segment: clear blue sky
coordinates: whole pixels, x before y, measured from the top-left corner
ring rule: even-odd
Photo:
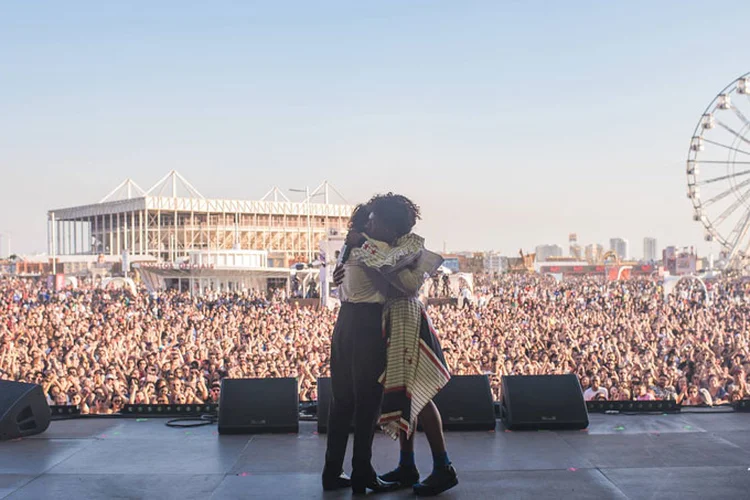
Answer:
[[[565,244],[569,232],[578,232],[581,243],[606,242],[614,235],[629,238],[633,255],[641,256],[643,236],[657,236],[660,244],[702,244],[703,230],[691,220],[691,206],[685,194],[684,162],[691,133],[705,106],[722,87],[750,68],[746,47],[750,3],[717,4],[695,1],[564,2],[382,1],[362,2],[100,2],[2,2],[0,10],[0,232],[11,232],[16,252],[44,251],[47,209],[96,202],[127,176],[147,188],[171,169],[177,169],[208,197],[256,199],[272,187],[314,186],[326,178],[354,202],[386,189],[405,193],[422,205],[425,219],[418,228],[433,248],[498,250],[511,254],[543,242]]]

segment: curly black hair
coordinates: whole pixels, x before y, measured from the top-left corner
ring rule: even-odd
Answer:
[[[396,232],[396,236],[400,237],[409,233],[415,225],[417,220],[421,219],[421,212],[419,206],[408,198],[404,196],[388,192],[389,193],[377,195],[370,199],[367,204],[369,211],[377,213],[378,217],[382,219]]]
[[[348,223],[348,229],[362,233],[365,232],[365,228],[368,221],[371,212],[367,204],[358,204],[353,211],[351,215],[350,219]]]

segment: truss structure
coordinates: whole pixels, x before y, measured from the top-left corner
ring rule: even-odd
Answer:
[[[353,207],[326,181],[300,202],[290,201],[279,188],[273,187],[261,200],[255,201],[206,198],[176,171],[171,171],[146,192],[129,178],[119,185],[98,203],[48,211],[48,250],[50,255],[120,255],[126,251],[132,256],[151,256],[160,261],[175,261],[195,250],[225,250],[234,249],[267,250],[273,266],[285,267],[294,262],[313,262],[320,244],[332,230],[345,230]],[[332,196],[338,196],[344,203],[330,203]],[[324,202],[312,202],[322,197]]]

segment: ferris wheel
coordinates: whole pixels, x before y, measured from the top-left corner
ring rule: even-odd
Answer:
[[[691,138],[687,162],[687,194],[694,207],[693,219],[705,226],[705,240],[719,242],[726,253],[726,267],[741,270],[750,264],[750,73],[746,73],[733,81],[715,96],[702,115]]]

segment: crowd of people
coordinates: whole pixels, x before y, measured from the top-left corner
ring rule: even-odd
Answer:
[[[127,403],[175,404],[218,402],[222,378],[298,377],[300,400],[317,400],[316,381],[329,375],[330,340],[337,312],[322,308],[300,307],[278,294],[228,293],[194,297],[174,291],[132,294],[126,290],[103,290],[88,286],[56,292],[48,290],[44,282],[0,277],[0,378],[41,384],[52,405],[79,405],[82,413],[115,414]],[[500,400],[501,376],[512,374],[577,374],[587,400],[673,399],[684,405],[717,405],[750,397],[750,290],[742,280],[723,280],[710,285],[710,297],[685,285],[664,298],[660,283],[647,279],[608,283],[593,278],[559,282],[539,275],[507,275],[495,278],[476,276],[473,302],[465,301],[464,308],[453,305],[430,306],[428,310],[453,375],[488,374],[495,398]]]

